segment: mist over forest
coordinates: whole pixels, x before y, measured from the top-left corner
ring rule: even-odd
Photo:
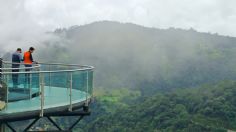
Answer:
[[[191,28],[187,30],[172,28],[167,29],[149,28],[130,23],[122,23],[110,21],[102,21],[80,26],[73,26],[69,28],[59,28],[52,32],[46,32],[42,40],[38,40],[38,44],[34,55],[34,59],[40,62],[48,62],[71,63],[86,65],[91,65],[95,67],[94,78],[94,87],[95,99],[91,106],[92,114],[83,121],[76,129],[76,131],[147,131],[217,131],[236,130],[236,108],[235,101],[236,94],[235,90],[236,86],[236,71],[235,67],[236,63],[236,38],[228,36],[223,36],[216,34],[199,32]],[[10,59],[10,52],[4,55],[5,60]],[[61,122],[71,122],[70,120],[58,119]]]
[[[84,64],[88,65],[92,65],[96,67],[95,74],[95,87],[112,88],[126,87],[131,88],[140,89],[145,92],[152,93],[154,89],[162,89],[166,90],[175,88],[188,87],[194,87],[206,83],[214,83],[221,80],[232,79],[236,79],[234,66],[236,63],[235,57],[236,57],[235,47],[236,39],[232,37],[225,36],[221,36],[217,34],[204,33],[198,32],[193,29],[185,30],[172,28],[166,29],[148,28],[129,23],[122,23],[107,21],[103,21],[81,26],[74,26],[67,29],[57,29],[53,32],[49,32],[48,34],[56,36],[51,40],[44,41],[40,48],[37,49],[37,59],[41,61]]]

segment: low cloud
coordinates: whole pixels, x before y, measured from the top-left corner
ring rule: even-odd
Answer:
[[[115,1],[117,0],[92,0],[88,1],[82,0],[81,1],[73,0],[67,1],[69,0],[49,0],[51,1],[43,0],[25,0],[25,7],[26,11],[30,13],[32,17],[32,19],[42,26],[49,29],[53,29],[59,27],[68,27],[72,25],[81,25],[93,22],[95,21],[108,20],[124,22],[130,22],[150,27],[164,28],[175,27],[188,29],[192,27],[200,31],[207,32],[217,32],[220,34],[236,36],[236,32],[234,30],[236,27],[236,8],[233,7],[236,5],[236,1],[230,0],[225,1],[221,0],[207,0],[209,1],[201,0],[196,1],[188,0],[180,0],[182,1],[174,0],[144,0],[131,0],[127,1],[123,0]]]
[[[232,0],[222,1],[224,0],[200,0],[196,1],[188,0],[180,0],[182,1],[174,0],[131,0],[127,1],[123,0],[92,0],[88,1],[84,0],[38,0],[16,0],[6,1],[0,0],[0,42],[1,50],[9,51],[17,47],[28,48],[28,46],[38,46],[43,40],[48,38],[44,33],[48,31],[54,31],[56,28],[69,27],[73,25],[84,25],[95,21],[108,20],[124,22],[129,22],[149,27],[164,28],[174,27],[187,29],[192,28],[204,32],[210,32],[232,36],[236,36],[236,31],[234,30],[236,27],[236,8],[234,8],[236,1]]]

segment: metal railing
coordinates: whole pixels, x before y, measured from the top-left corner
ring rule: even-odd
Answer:
[[[59,92],[62,88],[66,92],[59,94],[69,98],[68,106],[68,110],[73,111],[73,100],[77,98],[82,95],[77,95],[72,91],[79,91],[85,93],[84,102],[85,100],[85,105],[88,105],[89,100],[92,96],[93,92],[93,71],[94,67],[90,66],[82,65],[71,64],[53,63],[41,63],[29,65],[28,66],[23,63],[14,63],[3,61],[2,64],[2,68],[0,68],[0,76],[2,88],[4,92],[0,96],[1,96],[0,101],[5,102],[6,105],[4,109],[7,109],[8,104],[17,101],[25,100],[29,100],[35,97],[40,97],[40,116],[43,116],[45,107],[45,102],[46,98],[50,99],[52,95],[58,96],[54,94],[47,94],[51,92],[50,89],[54,89],[57,88]]]

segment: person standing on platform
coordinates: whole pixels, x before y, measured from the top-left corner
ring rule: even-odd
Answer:
[[[32,67],[32,65],[34,61],[32,56],[32,52],[33,53],[35,49],[32,47],[31,47],[28,49],[30,50],[24,53],[24,57],[23,58],[26,69],[26,71],[30,71],[30,68],[28,67]]]
[[[33,63],[34,63],[33,56],[32,58],[32,54],[35,50],[34,47],[30,47],[28,51],[24,53],[24,57],[23,58],[25,67],[26,67],[25,71],[30,71]],[[30,84],[30,78],[29,74],[26,73],[25,76],[25,80],[26,82],[24,83],[29,84]]]
[[[19,69],[21,61],[23,61],[21,53],[22,53],[22,52],[21,48],[17,48],[16,53],[15,51],[12,55],[12,69],[13,67],[12,72],[19,72]],[[13,86],[15,89],[18,85],[18,75],[20,74],[16,73],[13,73],[12,76]]]

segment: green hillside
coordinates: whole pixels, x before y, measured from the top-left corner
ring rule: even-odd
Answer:
[[[133,103],[126,107],[120,107],[110,114],[106,114],[102,116],[98,116],[96,120],[91,121],[87,123],[86,131],[141,131],[139,132],[148,131],[189,131],[193,132],[206,131],[217,131],[236,130],[236,82],[230,81],[224,81],[214,85],[206,85],[198,88],[192,89],[184,89],[176,90],[172,92],[164,94],[158,94],[149,98],[146,98],[143,102],[137,103]],[[111,100],[107,100],[105,96],[100,96],[99,99],[103,102],[107,101],[114,104],[112,106],[119,106],[116,101]],[[97,114],[99,109],[93,109],[93,110]],[[111,107],[107,109],[111,109]]]
[[[115,89],[120,87],[133,88],[142,91],[142,94],[148,95],[156,92],[160,90],[164,91],[175,88],[184,87],[194,87],[206,83],[214,83],[226,79],[236,79],[236,72],[235,68],[236,60],[236,38],[214,34],[198,32],[192,29],[186,30],[172,28],[166,29],[149,28],[129,23],[122,23],[106,21],[103,21],[81,26],[76,26],[66,29],[58,29],[49,34],[56,36],[52,39],[44,42],[37,54],[38,54],[37,59],[44,61],[51,61],[69,63],[75,63],[91,65],[96,67],[95,77],[96,87],[102,87],[106,89]]]
[[[42,42],[43,43],[35,56],[39,61],[70,63],[86,64],[95,66],[94,81],[94,86],[95,100],[91,106],[92,115],[84,119],[77,127],[76,131],[136,131],[215,131],[236,130],[235,114],[235,82],[230,81],[220,82],[223,80],[236,80],[236,38],[227,36],[221,36],[217,34],[204,33],[198,32],[193,29],[185,30],[172,28],[166,29],[149,28],[129,23],[123,23],[104,21],[81,26],[74,26],[67,29],[58,29],[48,34],[53,36],[52,39]],[[73,123],[72,119],[56,119],[64,124]]]

